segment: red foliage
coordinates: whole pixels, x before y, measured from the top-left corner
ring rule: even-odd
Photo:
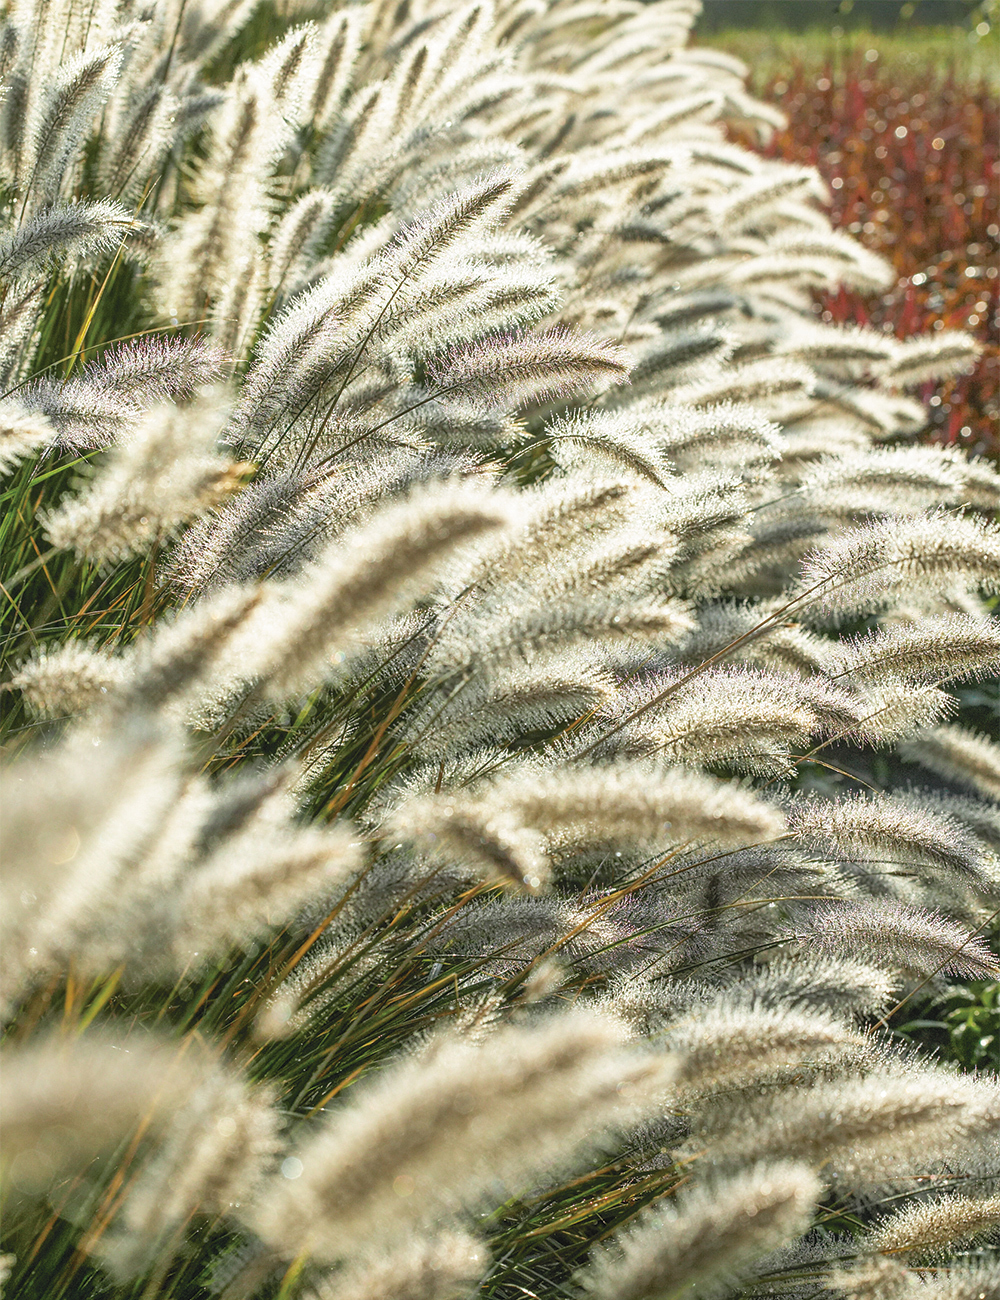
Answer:
[[[831,188],[833,221],[893,262],[901,280],[880,300],[841,290],[820,302],[823,320],[859,320],[900,336],[947,327],[970,331],[985,345],[975,372],[940,385],[926,384],[918,395],[932,406],[928,439],[959,444],[981,454],[1000,456],[1000,101],[988,87],[962,84],[954,75],[868,62],[857,52],[819,72],[801,63],[784,77],[754,88],[763,100],[780,104],[790,120],[763,151],[769,155],[816,165]]]

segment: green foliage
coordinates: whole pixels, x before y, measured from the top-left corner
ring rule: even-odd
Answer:
[[[966,1071],[995,1071],[1000,1069],[1000,982],[989,980],[972,980],[952,986],[920,1005],[920,1016],[894,1025],[895,1030]],[[1000,949],[1000,926],[993,925],[991,939],[994,950]]]
[[[789,71],[801,64],[809,77],[818,76],[829,63],[840,66],[874,51],[882,68],[892,70],[897,76],[938,78],[950,75],[971,86],[986,83],[995,89],[1000,79],[997,64],[1000,53],[1000,28],[993,21],[982,34],[962,28],[913,26],[870,32],[848,30],[834,21],[828,25],[813,25],[795,33],[776,27],[766,30],[746,27],[712,31],[711,43],[744,60],[750,68],[754,86],[761,91],[773,81],[788,80]]]

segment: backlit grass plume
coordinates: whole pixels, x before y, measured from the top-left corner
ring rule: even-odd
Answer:
[[[1,968],[5,1286],[19,1300],[517,1300],[660,1300],[698,1295],[985,1295],[1000,1165],[1000,1100],[992,1077],[952,1074],[893,1033],[948,977],[997,978],[989,937],[1000,891],[997,745],[958,711],[959,682],[986,692],[999,664],[1000,478],[958,452],[906,445],[924,424],[926,385],[964,370],[977,350],[954,330],[903,341],[815,320],[814,291],[884,288],[888,266],[828,224],[817,174],[760,157],[727,138],[727,124],[766,139],[780,117],[744,92],[742,64],[688,44],[698,0],[489,0],[258,6],[247,0],[16,0],[0,22],[0,435],[4,851]],[[944,1274],[924,1281],[914,1240],[923,1234]]]

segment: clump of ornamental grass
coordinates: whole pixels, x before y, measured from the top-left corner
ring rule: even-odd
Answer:
[[[0,1006],[3,1023],[4,1275],[17,1297],[430,1300],[531,1295],[620,1300],[733,1294],[978,1295],[993,1283],[983,1252],[995,1236],[1000,1092],[993,1077],[956,1075],[893,1036],[915,999],[999,970],[987,940],[1000,892],[997,753],[992,739],[955,720],[955,688],[997,672],[1000,478],[957,451],[908,446],[927,418],[910,389],[953,378],[977,353],[955,330],[900,340],[814,320],[813,295],[889,285],[887,264],[829,226],[817,175],[735,146],[729,127],[768,137],[779,116],[747,95],[737,61],[687,44],[696,0],[591,6],[509,0],[277,10],[248,3],[67,4],[11,5],[0,31],[0,416],[4,856]],[[931,1284],[917,1271],[926,1245],[940,1271]]]

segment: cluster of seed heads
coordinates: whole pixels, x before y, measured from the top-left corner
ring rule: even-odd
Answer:
[[[644,1300],[728,1294],[958,1300],[999,1296],[1000,1087],[990,1076],[955,1075],[889,1035],[894,1008],[951,975],[997,977],[985,935],[1000,894],[1000,745],[956,721],[952,685],[999,670],[1000,475],[954,451],[911,445],[926,416],[910,391],[974,363],[976,345],[953,331],[904,341],[816,322],[816,289],[886,287],[887,266],[827,223],[817,173],[761,158],[726,138],[727,123],[767,136],[780,118],[745,94],[741,64],[688,43],[699,0],[422,0],[279,9],[267,47],[232,67],[264,13],[250,0],[15,0],[0,26],[0,465],[37,559],[3,579],[17,593],[55,563],[70,577],[58,604],[25,615],[6,645],[5,700],[22,718],[3,777],[5,874],[0,963],[10,1295],[61,1297],[85,1268],[93,1296],[443,1300],[469,1296]],[[136,338],[88,337],[103,280],[154,324]],[[51,315],[72,290],[91,310],[71,355],[54,362]],[[65,618],[132,573],[136,615]]]

